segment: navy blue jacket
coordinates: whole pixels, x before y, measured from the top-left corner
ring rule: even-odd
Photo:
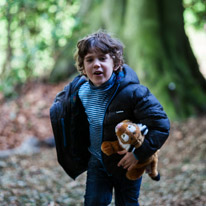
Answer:
[[[123,72],[118,73],[115,85],[115,90],[113,95],[106,108],[103,125],[103,136],[102,141],[112,141],[117,140],[115,133],[115,126],[120,122],[126,119],[128,119],[136,123],[141,123],[147,125],[149,131],[141,147],[135,150],[134,153],[140,162],[145,160],[157,151],[164,143],[168,137],[169,134],[170,124],[166,114],[158,100],[150,92],[145,86],[141,85],[135,72],[129,67],[129,66],[125,65],[123,67]],[[86,170],[90,155],[88,151],[88,147],[90,143],[89,136],[89,125],[84,108],[78,95],[78,91],[81,85],[87,81],[85,77],[79,75],[70,83],[57,95],[53,104],[50,110],[50,115],[56,146],[58,161],[68,175],[75,179],[80,174]],[[108,156],[102,153],[102,157],[104,165],[108,173],[121,176],[127,171],[121,167],[117,167],[117,164],[123,156],[115,154]]]

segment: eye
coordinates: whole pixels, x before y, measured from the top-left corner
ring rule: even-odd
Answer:
[[[122,138],[125,139],[126,137],[125,133],[124,135],[123,133]]]
[[[132,133],[136,132],[136,130],[135,126],[131,125],[128,125],[127,129]]]
[[[105,61],[106,59],[106,57],[104,56],[102,56],[100,57],[99,58],[100,61]]]
[[[125,142],[127,142],[129,140],[129,136],[128,135],[124,133],[124,134],[121,135],[121,139]]]
[[[86,61],[87,62],[89,63],[93,61],[93,59],[91,58],[87,58]]]

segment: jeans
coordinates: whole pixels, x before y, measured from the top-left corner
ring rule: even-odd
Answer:
[[[87,206],[107,206],[111,203],[112,199],[112,195],[113,189],[114,187],[115,201],[115,205],[118,206],[139,206],[138,200],[142,177],[137,180],[133,181],[129,180],[125,177],[118,178],[113,176],[109,176],[104,168],[102,164],[99,160],[92,156],[89,162],[87,174],[86,191],[85,197],[85,201],[84,205]]]

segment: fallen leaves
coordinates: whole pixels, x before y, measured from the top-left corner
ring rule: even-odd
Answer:
[[[158,183],[153,181],[144,174],[140,196],[140,205],[149,206],[186,206],[190,205],[195,206],[206,206],[206,169],[205,165],[206,149],[206,116],[191,118],[182,122],[172,122],[170,136],[159,152],[159,170],[161,175],[161,179]],[[19,206],[23,205],[28,206],[67,206],[79,206],[83,205],[84,194],[85,190],[85,173],[79,177],[74,181],[69,178],[57,162],[55,149],[40,148],[38,152],[31,155],[13,155],[6,158],[0,159],[0,205],[5,206],[9,205],[14,206]],[[61,91],[66,82],[59,85],[49,85],[41,83],[30,83],[24,87],[20,97],[14,101],[7,102],[0,96],[1,105],[0,106],[0,150],[16,148],[26,139],[34,136],[40,140],[44,139],[52,135],[49,118],[49,109],[57,92]],[[115,205],[113,201],[111,205]]]
[[[65,173],[61,167],[57,164],[55,149],[44,149],[39,153],[34,154],[31,156],[10,156],[9,158],[0,160],[0,173],[1,177],[0,182],[0,206],[15,205],[24,205],[31,206],[35,205],[44,206],[48,206],[49,204],[57,206],[64,206],[68,205],[75,206],[81,205],[83,198],[85,181],[85,175],[83,175],[76,181],[71,180]]]
[[[52,129],[50,124],[49,115],[49,109],[57,93],[62,90],[66,83],[62,83],[58,85],[53,85],[35,82],[30,82],[25,85],[22,89],[20,95],[17,99],[13,100],[7,101],[1,98],[0,111],[0,150],[4,150],[11,149],[17,147],[27,138],[34,136],[40,139],[45,139],[52,136]]]

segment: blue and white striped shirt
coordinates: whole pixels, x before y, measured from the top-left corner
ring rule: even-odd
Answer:
[[[90,153],[100,160],[102,160],[101,153],[101,147],[103,131],[103,124],[105,112],[107,106],[112,96],[114,89],[114,85],[116,77],[117,76],[113,73],[112,77],[106,82],[102,85],[98,87],[95,87],[91,82],[87,82],[83,84],[80,88],[78,93],[86,112],[89,124],[90,137],[90,141],[91,143],[89,149]]]

